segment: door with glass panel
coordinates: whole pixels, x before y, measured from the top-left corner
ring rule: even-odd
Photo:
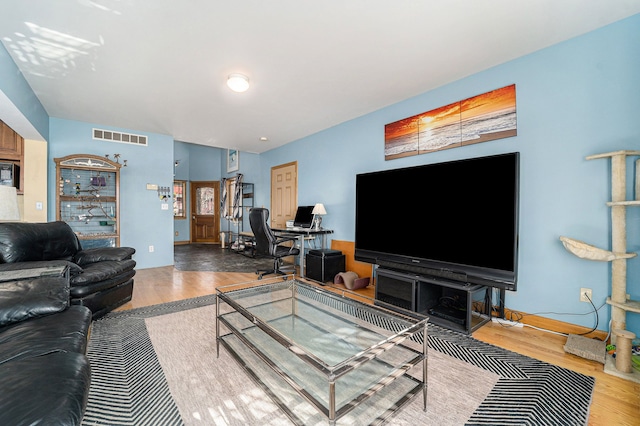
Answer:
[[[220,243],[220,237],[219,232],[220,228],[219,209],[219,181],[196,181],[191,183],[191,210],[192,214],[191,229],[192,243]]]

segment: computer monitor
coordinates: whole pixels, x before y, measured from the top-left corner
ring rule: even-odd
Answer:
[[[294,226],[297,227],[309,228],[312,226],[313,218],[313,213],[312,213],[314,206],[299,206],[297,209],[296,215],[294,219]]]

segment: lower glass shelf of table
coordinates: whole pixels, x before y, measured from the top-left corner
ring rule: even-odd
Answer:
[[[284,280],[280,277],[269,281],[264,280],[218,288],[216,310],[217,351],[221,343],[252,377],[296,424],[315,424],[323,420],[333,424],[342,419],[349,424],[356,417],[360,423],[366,417],[366,424],[381,422],[417,394],[422,393],[426,411],[427,384],[427,319],[422,316],[405,315],[345,297],[319,287],[292,279]]]

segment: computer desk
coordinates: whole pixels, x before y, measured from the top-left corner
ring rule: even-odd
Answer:
[[[318,229],[312,228],[300,228],[296,227],[294,228],[272,228],[272,230],[279,235],[288,235],[297,237],[299,242],[300,250],[299,256],[300,274],[299,272],[300,277],[304,278],[305,266],[305,238],[312,237],[321,236],[321,248],[325,249],[326,241],[326,235],[331,234],[335,231],[323,228]]]

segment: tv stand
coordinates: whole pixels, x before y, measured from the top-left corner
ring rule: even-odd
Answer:
[[[491,301],[489,288],[484,285],[474,284],[426,274],[417,274],[411,271],[379,267],[377,273],[375,292],[376,303],[393,309],[394,306],[428,316],[430,322],[451,329],[469,334],[490,320]]]

